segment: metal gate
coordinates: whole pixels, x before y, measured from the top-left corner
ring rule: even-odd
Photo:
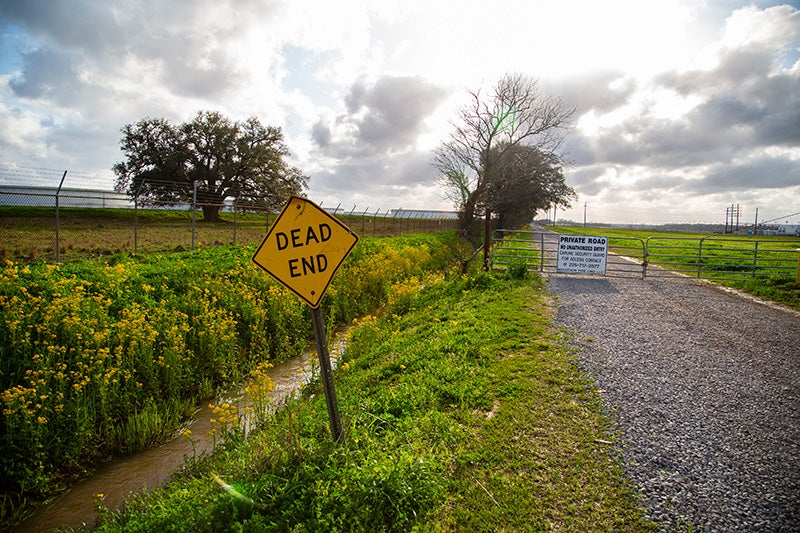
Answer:
[[[800,282],[800,239],[767,239],[745,238],[652,236],[645,239],[630,237],[609,237],[605,273],[609,277],[644,278],[697,278],[724,281],[743,281],[757,277],[786,277]],[[525,265],[526,270],[547,273],[557,273],[559,234],[548,230],[521,231],[500,229],[494,231],[492,236],[491,265],[492,269],[504,269]]]
[[[757,277],[794,279],[800,285],[800,239],[778,238],[690,237],[660,236],[651,236],[646,239],[645,246],[647,264],[646,277],[674,277],[678,276],[723,281],[743,281]]]
[[[557,267],[559,234],[548,231],[524,231],[499,229],[493,232],[491,255],[491,268],[496,269],[506,269],[525,264],[528,270],[546,273],[557,273]],[[626,277],[641,278],[645,276],[645,268],[641,259],[644,255],[646,241],[636,238],[624,238],[609,241],[605,271],[605,275],[611,277]]]

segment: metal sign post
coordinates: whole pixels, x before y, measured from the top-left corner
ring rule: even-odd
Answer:
[[[319,308],[312,308],[311,312],[319,362],[320,364],[320,372],[326,399],[331,431],[333,438],[337,443],[343,441],[343,433],[333,379],[331,362],[328,350],[325,330],[322,313]]]

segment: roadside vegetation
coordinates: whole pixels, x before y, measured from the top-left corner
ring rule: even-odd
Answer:
[[[88,474],[95,465],[113,456],[139,451],[167,439],[194,410],[198,402],[210,399],[217,390],[237,381],[262,365],[299,354],[308,344],[312,335],[309,309],[249,261],[253,248],[221,247],[188,253],[137,256],[117,255],[105,261],[77,261],[60,265],[15,263],[7,259],[0,268],[0,459],[3,524],[22,516],[30,504],[48,498]],[[463,255],[454,232],[383,239],[362,239],[337,275],[322,305],[327,327],[332,329],[385,304],[391,283],[416,278],[451,264]]]
[[[576,369],[558,331],[552,331],[546,293],[523,264],[502,274],[441,274],[468,254],[453,232],[382,239],[362,238],[335,278],[322,305],[329,331],[360,317],[336,376],[346,433],[344,445],[331,443],[324,399],[314,384],[274,418],[260,418],[261,432],[244,440],[236,406],[219,406],[216,414],[220,437],[214,456],[195,459],[169,489],[137,497],[122,515],[101,511],[104,526],[110,530],[351,530],[576,530],[649,531],[610,444],[614,439],[589,380]],[[0,265],[0,454],[3,528],[19,520],[37,504],[63,490],[108,458],[141,450],[170,438],[198,404],[229,384],[261,375],[266,365],[297,354],[308,345],[312,332],[308,308],[250,262],[253,247],[222,246],[181,253],[131,256],[120,252],[102,260],[73,261],[59,265],[3,259]],[[737,286],[754,294],[800,308],[800,290],[793,277],[756,275]],[[562,228],[558,231],[643,239],[651,234],[614,229]]]
[[[644,518],[612,445],[615,438],[590,379],[579,370],[561,332],[551,327],[552,311],[539,278],[514,278],[486,273],[464,275],[453,273],[394,283],[383,311],[358,319],[334,377],[345,430],[344,442],[336,445],[330,436],[326,406],[320,385],[315,382],[247,439],[233,426],[213,455],[194,460],[167,487],[134,497],[119,514],[101,510],[99,531],[549,531],[655,531]]]
[[[700,272],[700,277],[722,285],[738,289],[763,299],[775,302],[800,310],[800,287],[797,276],[800,271],[800,239],[791,237],[716,235],[609,228],[563,226],[552,228],[559,233],[607,236],[611,246],[617,245],[624,248],[623,254],[642,260],[642,249],[631,245],[631,238],[648,244],[650,265],[658,266],[694,277]]]

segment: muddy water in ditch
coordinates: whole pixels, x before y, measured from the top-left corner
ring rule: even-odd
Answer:
[[[103,495],[103,505],[112,511],[121,508],[127,497],[143,489],[163,484],[170,476],[184,465],[186,459],[212,450],[214,442],[209,432],[213,415],[208,405],[204,405],[185,428],[191,430],[191,439],[181,435],[158,447],[130,456],[122,458],[99,468],[92,477],[78,484],[55,499],[17,527],[15,532],[47,532],[64,525],[77,529],[83,528],[90,529],[95,525],[97,514],[95,507],[99,493]],[[299,388],[299,384],[309,381],[317,352],[310,351],[271,368],[268,374],[276,385],[270,393],[273,405],[279,406]],[[239,405],[240,414],[250,405],[249,400],[242,391],[217,400]],[[345,333],[340,333],[330,347],[331,360],[334,365],[344,347]]]

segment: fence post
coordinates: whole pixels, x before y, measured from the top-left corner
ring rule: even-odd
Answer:
[[[195,249],[195,219],[196,201],[197,185],[197,181],[193,181],[193,192],[191,210],[192,215],[191,218],[191,250],[194,251]]]
[[[540,271],[544,273],[545,263],[545,250],[544,233],[540,233]]]
[[[361,234],[365,233],[364,232],[364,226],[365,220],[369,207],[367,207],[361,216]]]
[[[377,228],[378,220],[378,216],[381,210],[379,207],[376,212],[373,216],[371,223],[372,223],[372,236],[379,236],[378,233]]]
[[[233,201],[233,246],[236,246],[237,236],[237,205],[238,197],[235,197]]]
[[[485,211],[484,232],[484,260],[483,269],[486,271],[489,271],[490,261],[489,253],[491,249],[491,210],[487,208]]]
[[[134,197],[134,239],[133,252],[135,256],[138,252],[138,195]]]
[[[798,262],[796,276],[796,285],[800,287],[800,248],[797,249],[798,253]]]
[[[55,233],[55,260],[57,264],[60,260],[60,228],[59,205],[59,201],[60,193],[68,170],[64,170],[63,174],[55,196],[55,226],[56,224]]]
[[[134,254],[138,254],[138,198],[140,195],[141,190],[144,185],[146,180],[143,179],[140,184],[135,193],[134,200]]]
[[[702,249],[704,238],[701,238],[699,243],[698,252],[697,274],[698,279],[699,278],[701,277],[702,259]]]
[[[757,267],[758,247],[759,243],[756,239],[754,249],[753,266],[751,276],[752,279],[754,279],[756,274]]]

